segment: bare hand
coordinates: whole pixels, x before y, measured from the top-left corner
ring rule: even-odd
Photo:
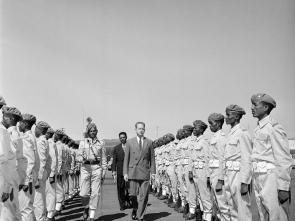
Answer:
[[[128,174],[125,174],[124,177],[124,179],[127,183],[128,181]]]

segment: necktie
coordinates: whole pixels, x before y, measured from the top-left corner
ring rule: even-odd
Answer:
[[[140,138],[139,143],[139,148],[141,152],[142,149],[142,139],[140,137],[139,140]]]

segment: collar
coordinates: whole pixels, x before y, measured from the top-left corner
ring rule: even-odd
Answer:
[[[204,136],[205,135],[201,135],[195,139],[197,140],[195,141],[200,141]]]
[[[232,128],[231,129],[230,134],[232,134],[236,132],[240,127],[240,123],[236,125]]]
[[[126,142],[125,144],[121,143],[122,145],[122,147],[126,147]]]
[[[87,139],[87,143],[91,144],[100,143],[100,142],[97,137],[96,138],[92,140],[91,138],[87,138],[86,141]]]
[[[271,119],[269,115],[259,121],[258,124],[259,127],[261,128],[265,126],[267,124],[271,122]]]
[[[140,138],[138,136],[136,137],[138,142],[139,142]],[[144,136],[140,139],[142,139],[142,141],[146,138]]]
[[[17,131],[16,126],[12,126],[7,129],[9,133],[12,133],[13,131]]]

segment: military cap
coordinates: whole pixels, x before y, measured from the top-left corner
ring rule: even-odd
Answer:
[[[193,130],[193,126],[189,125],[185,125],[184,124],[183,129],[186,130],[192,131]]]
[[[35,124],[36,122],[36,117],[33,115],[26,113],[24,114],[22,114],[22,121],[26,121],[32,124]]]
[[[207,128],[207,124],[200,120],[195,120],[193,123],[194,127],[200,126],[202,129],[206,130]]]
[[[17,109],[18,108],[5,106],[2,108],[3,114],[8,114],[18,117],[18,119],[22,119],[22,115],[21,112]]]
[[[48,128],[47,133],[55,134],[54,133],[56,132],[51,128],[52,127]]]
[[[6,102],[2,95],[0,95],[0,105],[6,105]]]
[[[95,128],[97,131],[97,127],[95,123],[90,123],[87,125],[86,132],[89,133],[89,131],[93,128]]]
[[[218,113],[213,113],[209,115],[208,120],[208,121],[212,120],[213,121],[223,121],[224,120],[224,116],[222,114]]]
[[[241,107],[237,105],[233,104],[230,105],[226,107],[226,112],[234,112],[240,115],[244,115],[246,114],[245,110]]]
[[[257,93],[259,94],[256,94],[251,97],[251,101],[252,103],[257,102],[262,102],[272,105],[274,109],[276,106],[276,102],[270,95],[262,93]]]
[[[64,135],[65,134],[62,129],[57,129],[55,132],[55,134],[60,135]]]
[[[43,129],[47,129],[50,128],[50,125],[47,123],[43,121],[38,121],[40,122],[37,122],[36,126]]]

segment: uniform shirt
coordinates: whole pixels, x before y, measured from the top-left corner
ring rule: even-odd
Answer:
[[[209,177],[208,167],[209,157],[209,144],[208,142],[202,134],[201,136],[197,137],[195,137],[197,136],[191,137],[190,142],[188,149],[189,154],[190,152],[189,161],[189,165],[190,171],[194,171],[194,169],[204,169],[205,171],[206,177]]]
[[[252,172],[251,156],[252,148],[252,144],[249,132],[246,130],[241,128],[240,124],[238,124],[233,127],[228,135],[228,136],[225,149],[225,162],[228,161],[235,161],[240,163],[239,169],[240,173],[240,178],[241,182],[246,184],[250,184]]]
[[[290,152],[288,140],[287,136],[283,127],[274,120],[269,116],[268,116],[258,122],[258,126],[254,129],[252,160],[255,162],[263,161],[274,164],[276,168],[276,172],[278,179],[277,181],[278,185],[278,189],[288,191],[290,186],[291,177],[290,177],[292,162],[292,158]]]
[[[184,139],[184,140],[181,146],[182,148],[182,164],[185,165],[189,165],[189,161],[191,157],[191,150],[189,148],[194,141],[195,143],[196,136],[192,135],[188,137]]]
[[[25,185],[28,185],[31,181],[33,184],[34,176],[36,175],[35,170],[36,155],[35,150],[36,147],[35,146],[36,144],[34,139],[31,135],[30,137],[30,131],[26,131],[22,136],[23,144],[23,149],[24,157],[26,157],[27,161],[27,165],[25,166],[26,172],[26,176],[24,182]]]
[[[12,187],[14,182],[13,178],[13,174],[16,174],[16,158],[14,153],[12,149],[12,144],[10,138],[10,136],[6,128],[0,122],[0,194],[2,195],[3,192],[8,193],[10,193]]]
[[[49,140],[48,138],[49,150],[49,155],[50,161],[49,159],[50,165],[50,173],[49,177],[53,177],[57,174],[58,168],[58,154],[56,145],[53,139],[54,138],[50,138]]]
[[[25,133],[25,137],[26,136],[30,137],[27,139],[30,139],[33,144],[34,151],[35,157],[35,164],[33,170],[33,181],[36,182],[38,178],[40,166],[40,160],[37,148],[37,140],[35,136],[32,131],[33,130],[30,130]]]
[[[10,135],[10,136],[12,143],[13,150],[16,156],[16,167],[18,174],[18,183],[23,185],[25,180],[26,174],[27,158],[24,157],[23,145],[23,141],[20,136],[20,134],[17,130],[16,126],[12,126],[7,129]]]
[[[224,168],[224,155],[225,151],[226,139],[225,133],[221,130],[215,132],[212,137],[210,141],[209,154],[209,173],[212,174],[213,172],[213,170],[218,170],[218,174],[217,176],[219,180],[224,180],[224,177],[222,172]],[[218,160],[219,162],[219,167],[217,168],[210,168],[210,161],[215,161],[213,160]]]
[[[80,142],[79,149],[79,153],[78,157],[80,161],[83,161],[83,156],[84,156],[86,160],[90,160],[92,161],[96,160],[100,160],[102,168],[105,170],[107,169],[107,165],[106,152],[103,142],[103,141],[98,140],[97,138],[93,140],[89,138],[86,138],[86,139]]]
[[[70,169],[71,173],[74,173],[76,165],[76,153],[74,149],[70,149],[71,164]]]
[[[62,142],[61,141],[57,141],[56,143],[57,153],[57,172],[60,176],[62,174],[63,170],[63,164],[64,150],[64,146]]]
[[[48,160],[49,154],[49,147],[48,142],[46,139],[45,135],[41,135],[41,136],[37,138],[37,151],[40,161],[40,165],[38,175],[38,179],[41,180],[46,180],[48,175],[48,171],[50,171],[50,161]]]

